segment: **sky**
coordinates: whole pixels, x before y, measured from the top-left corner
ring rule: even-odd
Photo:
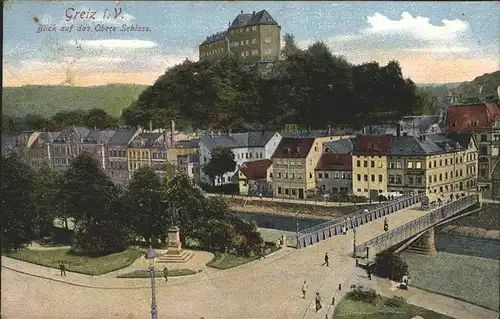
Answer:
[[[499,62],[500,43],[499,2],[234,2],[178,2],[90,1],[68,2],[19,1],[7,0],[3,23],[3,86],[19,86],[33,84],[48,84],[53,85],[69,83],[79,86],[103,85],[109,83],[133,83],[150,85],[169,68],[187,59],[198,61],[198,46],[207,36],[226,29],[228,25],[241,11],[249,13],[266,9],[281,26],[281,35],[291,33],[300,47],[305,48],[316,41],[322,41],[329,46],[333,54],[343,56],[350,62],[356,64],[375,61],[383,65],[392,60],[399,61],[405,76],[420,84],[469,81],[480,75],[500,69]],[[124,24],[126,29],[133,26],[142,31],[122,30]],[[47,31],[47,27],[55,27],[56,31]]]

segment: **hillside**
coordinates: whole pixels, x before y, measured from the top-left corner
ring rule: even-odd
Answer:
[[[121,115],[121,110],[129,106],[147,86],[142,85],[116,84],[111,85],[87,87],[57,86],[41,86],[3,87],[2,98],[3,114],[13,117],[24,116],[27,114],[38,114],[47,117],[49,117],[60,111],[78,110],[76,109],[85,110],[95,108],[101,108],[108,112],[110,115],[117,116]]]
[[[488,73],[477,77],[474,80],[460,83],[450,83],[438,85],[418,85],[422,90],[434,96],[439,108],[447,108],[450,104],[450,97],[452,93],[458,100],[457,103],[463,103],[490,102],[498,99],[497,88],[500,84],[500,70],[492,73]],[[481,93],[479,93],[481,87]]]

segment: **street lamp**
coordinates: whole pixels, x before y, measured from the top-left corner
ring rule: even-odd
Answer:
[[[152,296],[151,312],[152,318],[153,319],[158,319],[157,309],[156,305],[155,286],[155,262],[157,255],[155,250],[150,246],[147,253],[146,258],[148,261],[149,266],[149,270],[151,273]]]
[[[356,229],[357,228],[353,227],[353,257],[355,257],[356,253]]]
[[[298,213],[300,212],[296,211],[295,217],[296,227],[296,248],[299,248],[299,224]]]

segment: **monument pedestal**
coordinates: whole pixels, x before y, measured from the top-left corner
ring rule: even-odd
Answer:
[[[193,256],[193,252],[188,252],[182,249],[179,233],[179,228],[176,226],[171,226],[168,231],[168,237],[167,252],[159,257],[157,260],[158,263],[184,263],[190,260]]]

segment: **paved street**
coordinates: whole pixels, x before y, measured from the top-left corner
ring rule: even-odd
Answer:
[[[339,283],[343,284],[342,294],[352,284],[363,281],[363,271],[355,268],[355,262],[351,257],[353,238],[352,231],[344,236],[338,236],[301,250],[285,248],[262,260],[252,262],[236,268],[222,271],[200,266],[202,272],[193,276],[170,278],[168,283],[158,280],[157,297],[160,318],[326,318],[324,313],[314,314],[314,292],[319,291],[325,303],[335,294]],[[150,318],[151,292],[148,279],[118,279],[108,275],[94,277],[68,272],[68,277],[60,278],[57,270],[21,262],[2,256],[2,318]],[[458,301],[451,302],[445,297],[436,298],[422,291],[422,295],[409,300],[418,305],[439,309],[450,316],[458,318],[497,318],[498,314]],[[379,219],[359,228],[357,235],[360,242],[374,237],[383,233],[383,220]],[[389,216],[390,227],[396,227],[426,213],[415,209],[409,209]],[[307,280],[309,287],[307,298],[301,299],[301,287],[303,280]],[[326,250],[330,256],[330,267],[321,266]],[[4,267],[8,267],[51,279],[46,279],[18,273]],[[101,289],[83,287],[53,280],[57,280]],[[335,299],[340,300],[341,295],[337,295]],[[328,313],[334,312],[332,306]]]

